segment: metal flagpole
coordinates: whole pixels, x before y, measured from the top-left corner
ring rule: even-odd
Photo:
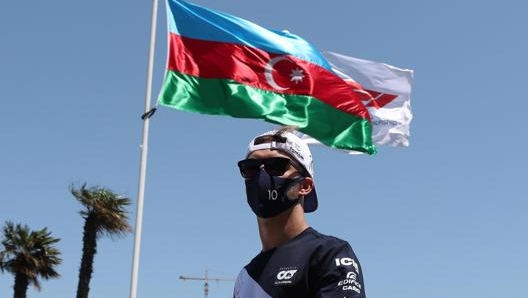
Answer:
[[[138,192],[135,230],[132,271],[130,290],[130,298],[136,298],[137,294],[137,289],[139,266],[142,225],[143,209],[143,205],[145,189],[145,183],[147,163],[149,123],[150,118],[155,110],[150,108],[152,89],[152,85],[153,65],[157,24],[158,4],[158,0],[153,0],[152,3],[151,29],[150,36],[150,45],[148,53],[147,80],[145,103],[145,113],[142,117],[144,125],[143,126],[143,136],[142,143],[140,147],[141,152],[140,163],[140,170]]]

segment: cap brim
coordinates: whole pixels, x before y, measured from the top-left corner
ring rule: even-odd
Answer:
[[[304,211],[308,213],[308,212],[312,212],[316,210],[318,206],[318,202],[317,195],[315,188],[315,186],[310,193],[304,197],[304,203],[303,208],[304,206]]]

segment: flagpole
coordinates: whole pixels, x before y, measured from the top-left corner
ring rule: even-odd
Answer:
[[[158,0],[153,0],[152,3],[151,29],[150,36],[150,45],[148,53],[147,78],[145,102],[145,113],[142,118],[143,120],[143,134],[142,143],[140,147],[141,152],[140,163],[140,170],[138,191],[137,198],[137,205],[135,231],[132,268],[130,291],[130,298],[137,298],[137,290],[139,266],[142,224],[146,174],[147,164],[148,142],[149,127],[150,117],[154,111],[151,109],[152,81],[154,56],[158,8]]]

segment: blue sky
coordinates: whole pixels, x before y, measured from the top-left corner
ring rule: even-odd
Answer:
[[[305,38],[319,48],[414,70],[410,148],[381,147],[375,156],[351,156],[322,147],[312,147],[320,209],[307,216],[311,225],[319,231],[349,240],[363,265],[368,298],[422,298],[516,298],[527,297],[528,241],[526,235],[528,205],[525,112],[528,108],[524,91],[528,61],[526,3],[515,0],[493,1],[423,1],[413,0],[333,1],[269,0],[265,2],[197,0],[193,2],[242,17],[269,28],[286,29]],[[81,207],[67,190],[71,184],[102,185],[132,198],[136,203],[142,128],[151,7],[150,1],[29,1],[5,1],[0,4],[0,37],[1,151],[0,224],[8,220],[29,225],[34,229],[48,227],[57,238],[64,262],[58,268],[62,278],[43,282],[41,293],[31,289],[27,297],[62,298],[75,296],[81,251],[82,220],[78,213]],[[179,275],[202,276],[208,269],[210,277],[232,278],[261,249],[254,216],[245,202],[244,187],[236,167],[252,137],[275,126],[255,120],[198,115],[161,107],[151,120],[138,293],[138,297],[159,298],[203,298],[203,282],[178,280]],[[133,242],[133,235],[119,240],[100,240],[90,297],[125,297],[129,295]],[[161,1],[153,84],[154,98],[161,86],[166,54],[164,5]],[[210,282],[209,298],[230,298],[233,281]],[[0,297],[12,296],[13,276],[0,273]],[[131,208],[131,224],[135,222],[135,204]]]

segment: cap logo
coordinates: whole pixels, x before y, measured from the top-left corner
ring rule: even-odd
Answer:
[[[295,149],[292,147],[289,148],[290,153],[291,153],[298,157],[299,159],[304,160],[304,158],[299,151]]]

